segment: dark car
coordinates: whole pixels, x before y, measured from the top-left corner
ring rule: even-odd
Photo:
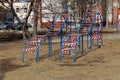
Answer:
[[[20,25],[20,23],[14,23],[13,31],[14,30],[21,30],[22,28]],[[27,23],[26,27],[28,28],[33,26],[30,25],[32,24]]]
[[[11,29],[13,27],[13,23],[11,22],[5,22],[0,25],[0,29]]]

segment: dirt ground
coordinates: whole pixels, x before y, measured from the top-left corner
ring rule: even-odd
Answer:
[[[54,44],[53,54],[55,54],[48,58],[47,55],[47,45],[45,42],[42,46],[40,50],[40,57],[38,62],[34,62],[36,61],[33,59],[25,59],[25,61],[23,64],[21,61],[21,55],[23,47],[24,41],[22,40],[14,41],[0,42],[0,80],[120,80],[120,33],[111,33],[109,34],[104,34],[104,46],[100,47],[102,48],[95,49],[91,52],[90,52],[86,55],[78,58],[74,64],[72,61],[72,60],[68,62],[64,62],[64,61],[68,59],[63,59],[63,62],[60,63],[58,61],[58,43]]]

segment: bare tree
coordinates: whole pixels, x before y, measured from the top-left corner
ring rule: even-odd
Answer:
[[[43,11],[44,9],[47,10],[51,11],[51,12],[56,14],[57,13],[61,13],[62,4],[61,6],[62,2],[62,0],[44,0],[42,1],[44,5],[43,7]],[[45,12],[44,11],[44,13],[45,13]],[[46,13],[47,13],[47,12],[46,11]]]
[[[29,11],[28,11],[25,19],[23,20],[25,21],[21,21],[16,12],[13,5],[14,4],[14,0],[8,0],[4,1],[5,0],[1,1],[0,2],[5,8],[6,9],[10,11],[13,15],[15,18],[16,16],[16,18],[19,22],[22,27],[23,33],[23,39],[28,39],[26,38],[30,37],[30,32],[28,31],[27,22],[33,7],[33,4],[34,0],[31,0],[29,7]],[[7,7],[5,4],[6,2],[8,5]]]

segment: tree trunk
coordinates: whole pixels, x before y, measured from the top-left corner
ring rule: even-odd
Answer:
[[[30,38],[31,34],[30,36],[30,31],[29,33],[27,26],[26,28],[26,23],[25,23],[20,26],[22,26],[23,34],[23,39],[25,40],[29,38]]]

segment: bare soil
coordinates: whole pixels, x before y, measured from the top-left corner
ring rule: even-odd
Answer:
[[[120,33],[110,33],[108,34],[104,34],[104,45],[97,49],[95,47],[94,50],[92,52],[88,52],[87,55],[77,58],[76,62],[74,63],[73,63],[71,58],[70,61],[66,62],[67,58],[63,59],[63,61],[59,63],[58,61],[59,45],[58,43],[54,43],[53,46],[53,52],[51,56],[51,57],[48,58],[47,55],[47,47],[48,47],[46,42],[43,44],[42,45],[40,49],[40,57],[38,62],[34,62],[36,61],[33,59],[25,59],[25,61],[23,64],[21,61],[21,54],[23,49],[24,41],[22,40],[12,41],[0,42],[0,80],[120,80]]]

